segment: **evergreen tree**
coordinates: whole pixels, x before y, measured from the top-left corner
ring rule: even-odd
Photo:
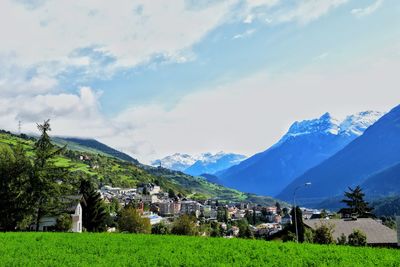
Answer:
[[[358,217],[363,218],[374,217],[372,213],[370,212],[374,209],[370,207],[369,208],[369,203],[364,200],[365,195],[362,191],[361,187],[359,186],[358,186],[354,189],[353,189],[349,187],[349,192],[345,192],[344,194],[347,199],[343,199],[342,202],[346,204],[349,208],[352,214],[356,215]]]
[[[30,191],[33,201],[33,206],[36,212],[35,218],[36,228],[38,232],[40,220],[44,215],[59,213],[63,206],[68,204],[67,203],[63,203],[61,197],[71,192],[71,185],[66,182],[68,178],[68,170],[65,168],[56,166],[55,161],[57,155],[61,154],[65,147],[59,148],[52,144],[48,132],[51,131],[49,119],[42,124],[37,126],[41,134],[34,147],[34,157],[33,174],[31,180],[31,186]]]
[[[109,214],[107,213],[106,208],[99,192],[97,192],[95,188],[91,182],[87,180],[81,180],[80,191],[82,195],[84,200],[82,204],[83,218],[82,223],[86,230],[90,232],[98,232],[106,230],[106,222],[108,218]]]
[[[281,215],[282,211],[281,206],[279,202],[276,202],[275,207],[276,205],[276,213],[279,215]]]
[[[301,210],[297,205],[296,210],[296,217],[294,213],[294,208],[292,208],[290,216],[291,214],[292,218],[292,224],[290,227],[292,228],[292,232],[295,233],[296,233],[296,220],[297,222],[298,241],[298,242],[303,243],[304,241],[305,228],[304,226],[302,212]]]
[[[11,149],[8,145],[0,145],[0,229],[11,231],[16,229],[18,224],[31,214],[32,211],[31,206],[31,200],[28,191],[30,187],[30,177],[32,169],[31,163],[25,154],[22,145],[18,144],[15,149]]]

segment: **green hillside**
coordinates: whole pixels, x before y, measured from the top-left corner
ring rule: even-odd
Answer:
[[[165,169],[152,167],[133,162],[122,160],[92,147],[87,147],[82,144],[78,144],[71,141],[62,141],[64,140],[56,137],[54,143],[60,146],[68,146],[62,156],[57,157],[56,165],[69,168],[78,175],[82,173],[92,176],[99,184],[108,184],[117,187],[136,187],[139,183],[148,182],[157,183],[166,191],[171,189],[178,193],[197,199],[216,198],[228,201],[250,201],[262,204],[271,204],[276,203],[274,199],[266,197],[261,197],[245,194],[241,192],[211,183],[200,177],[194,177],[178,172]],[[23,146],[28,155],[33,155],[33,146],[36,139],[24,135],[19,136],[3,131],[0,134],[0,144],[6,144],[14,147],[19,141]],[[83,161],[80,157],[84,157]]]
[[[0,265],[5,266],[397,266],[400,262],[400,252],[394,249],[362,248],[343,246],[330,246],[302,244],[270,242],[255,240],[168,236],[121,234],[95,234],[41,233],[2,233],[0,239]]]

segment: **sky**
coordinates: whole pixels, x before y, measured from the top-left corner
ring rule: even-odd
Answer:
[[[388,111],[400,103],[400,1],[396,0],[162,0],[115,0],[0,0],[0,128],[18,132],[18,121],[22,122],[22,133],[36,133],[36,123],[51,119],[52,135],[94,138],[133,156],[145,163],[177,152],[193,154],[223,151],[251,155],[264,150],[277,142],[294,121],[316,118],[327,112],[339,117],[367,110]]]

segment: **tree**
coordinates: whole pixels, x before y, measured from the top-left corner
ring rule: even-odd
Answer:
[[[373,213],[372,215],[371,212],[374,208],[369,207],[369,203],[364,200],[365,195],[362,191],[361,187],[359,186],[358,186],[354,189],[353,189],[349,187],[349,192],[345,192],[344,194],[347,199],[343,199],[342,202],[346,204],[349,208],[350,212],[354,215],[358,217],[363,218],[373,217]]]
[[[65,213],[64,213],[60,215],[59,215],[56,221],[56,230],[59,231],[64,232],[69,231],[72,227],[72,219],[70,215]]]
[[[21,144],[17,144],[17,146],[13,149],[7,145],[0,145],[0,224],[0,229],[11,231],[16,229],[32,212],[30,194],[29,196],[30,178],[32,170],[32,166],[29,160],[26,156]]]
[[[198,233],[198,231],[195,217],[186,215],[183,215],[174,221],[172,228],[171,233],[177,235],[190,235],[190,236],[199,234]]]
[[[84,200],[82,203],[83,218],[82,223],[88,232],[98,232],[106,230],[106,221],[110,215],[107,213],[105,205],[101,197],[100,193],[96,191],[93,184],[88,180],[82,180],[80,186],[80,192],[82,195]]]
[[[169,189],[168,192],[168,197],[171,199],[175,199],[176,197],[176,195],[173,189]]]
[[[281,215],[282,211],[281,206],[279,202],[276,202],[275,207],[276,205],[276,213],[279,215]]]
[[[43,216],[50,214],[59,213],[62,206],[67,204],[61,201],[61,196],[66,195],[71,191],[71,184],[65,182],[68,180],[68,170],[65,168],[56,166],[55,162],[57,155],[61,154],[65,147],[59,148],[52,144],[51,140],[48,134],[51,131],[49,119],[42,124],[37,126],[41,134],[34,147],[34,151],[33,174],[31,178],[31,186],[30,190],[33,202],[33,207],[36,212],[35,218],[36,228],[38,232],[40,220]]]
[[[218,207],[217,214],[217,221],[222,222],[223,222],[227,223],[229,219],[229,215],[228,210],[226,207]]]
[[[366,246],[367,244],[367,238],[365,234],[361,230],[355,229],[348,237],[348,244],[352,246]]]
[[[211,228],[210,235],[212,237],[223,237],[225,235],[225,231],[220,223],[216,222],[212,221],[214,222],[211,222],[210,227]]]
[[[320,226],[315,229],[314,234],[314,243],[321,244],[334,244],[333,233],[333,225],[329,224],[322,223]]]
[[[297,228],[298,238],[298,242],[302,243],[304,242],[304,238],[305,228],[304,226],[302,212],[301,210],[297,205],[296,210],[296,217],[294,213],[294,208],[292,208],[291,213],[292,220],[292,224],[290,227],[292,228],[292,232],[296,233],[296,220],[297,222]]]
[[[247,220],[241,220],[239,221],[238,221],[237,225],[239,228],[239,237],[243,238],[247,238],[251,239],[254,238],[254,235],[250,228],[250,226]]]
[[[122,210],[120,216],[118,220],[119,230],[124,232],[135,233],[147,233],[145,234],[151,233],[151,227],[150,220],[147,218],[142,218],[139,212],[135,209],[131,207],[127,207]]]

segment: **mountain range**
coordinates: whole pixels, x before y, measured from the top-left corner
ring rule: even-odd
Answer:
[[[382,196],[389,195],[393,193],[399,193],[400,180],[400,176],[398,172],[400,160],[400,106],[397,106],[381,118],[364,132],[364,134],[357,138],[340,151],[317,166],[311,168],[291,182],[277,197],[286,200],[291,200],[293,197],[293,192],[296,187],[310,181],[313,185],[302,190],[298,201],[304,205],[315,206],[324,199],[334,198],[343,195],[343,192],[350,186],[362,185],[365,192],[370,193],[376,196]]]
[[[311,168],[316,166],[342,149],[351,142],[363,134],[366,129],[377,121],[383,114],[379,112],[371,111],[367,111],[348,116],[343,120],[336,119],[328,113],[323,114],[320,118],[296,122],[290,127],[288,131],[275,145],[263,152],[257,154],[243,161],[239,164],[217,173],[220,181],[223,185],[243,191],[264,195],[277,195],[289,184],[296,178]]]
[[[154,166],[161,166],[173,170],[181,171],[189,175],[195,176],[199,176],[203,174],[213,174],[237,164],[246,159],[246,156],[238,154],[230,153],[219,152],[215,154],[209,153],[205,153],[198,155],[192,155],[176,153],[172,155],[156,160],[151,163]]]

